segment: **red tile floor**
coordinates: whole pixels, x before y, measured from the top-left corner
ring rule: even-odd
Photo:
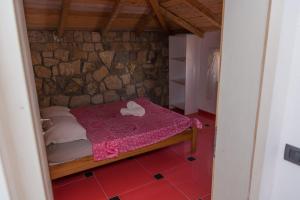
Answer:
[[[210,116],[194,114],[193,117],[197,117],[203,122],[204,126],[199,132],[198,143],[198,147],[196,153],[190,155],[190,143],[186,142],[129,159],[121,161],[105,166],[96,168],[89,171],[90,173],[84,172],[59,179],[53,182],[53,190],[55,200],[145,200],[210,200],[212,173],[213,142],[214,140],[214,121]]]

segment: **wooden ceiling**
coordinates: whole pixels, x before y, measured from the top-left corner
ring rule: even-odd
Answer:
[[[147,30],[161,30],[169,33],[187,31],[202,36],[205,31],[219,30],[221,26],[222,6],[223,0],[24,0],[24,6],[27,25],[28,29],[36,29],[57,30],[59,35],[63,34],[64,30],[84,30],[101,31],[105,33],[109,31],[134,31],[141,32]]]

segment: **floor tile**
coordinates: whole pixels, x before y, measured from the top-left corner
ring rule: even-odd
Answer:
[[[197,139],[197,154],[204,155],[208,154],[212,154],[213,153],[214,143],[214,135],[215,135],[214,131],[215,129],[213,128],[209,128],[211,129],[206,129],[202,131],[199,135]]]
[[[188,200],[185,196],[173,187],[166,181],[157,181],[155,182],[150,184],[133,191],[125,194],[121,196],[121,200]]]
[[[101,189],[95,178],[91,177],[79,181],[73,182],[64,186],[59,187],[54,189],[54,196],[55,200],[102,200],[106,200],[106,197],[104,193]]]
[[[155,180],[152,176],[143,169],[143,167],[138,164],[133,158],[129,160],[124,160],[113,164],[98,168],[94,173],[99,182],[102,186],[106,194],[110,197],[116,196],[140,186]]]
[[[211,192],[210,190],[211,187],[202,181],[196,181],[194,182],[192,181],[188,182],[186,182],[176,186],[179,190],[180,190],[187,196],[192,200],[200,200],[198,199],[206,195]]]
[[[194,199],[196,200],[211,193],[211,178],[212,180],[211,166],[206,163],[205,163],[200,160],[196,160],[190,163],[187,163],[167,172],[164,174],[167,180],[177,188],[186,194],[190,199]]]
[[[83,173],[78,173],[76,174],[75,174],[64,177],[54,180],[52,183],[53,188],[55,188],[60,187],[73,182],[85,179],[85,175],[84,177]]]
[[[146,170],[153,174],[159,173],[163,171],[171,169],[181,164],[185,161],[184,157],[178,155],[173,151],[168,148],[167,148],[149,153],[146,154],[138,157],[136,159]]]
[[[211,200],[211,195],[208,195],[208,196],[201,198],[201,200]]]
[[[170,147],[169,148],[178,154],[178,155],[186,157],[193,155],[199,154],[198,153],[199,149],[197,146],[196,151],[197,152],[191,153],[191,142],[187,141],[185,142],[184,142],[174,145]]]

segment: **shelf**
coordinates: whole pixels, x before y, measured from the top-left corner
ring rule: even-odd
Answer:
[[[173,79],[175,80],[171,80],[171,81],[181,85],[185,85],[185,79]]]
[[[185,62],[186,60],[186,58],[184,57],[174,57],[170,59],[178,61],[182,62]]]

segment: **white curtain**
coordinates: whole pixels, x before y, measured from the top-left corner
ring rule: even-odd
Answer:
[[[208,79],[207,88],[207,98],[210,99],[216,95],[218,83],[220,75],[220,63],[221,59],[220,54],[220,50],[218,49],[213,52],[213,54],[208,58],[209,60],[209,64],[207,74],[207,81]]]

